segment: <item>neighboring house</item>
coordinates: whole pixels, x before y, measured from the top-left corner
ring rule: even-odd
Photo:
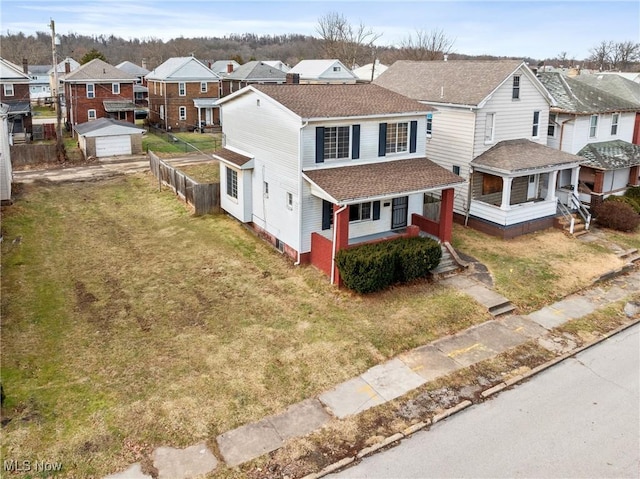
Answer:
[[[51,103],[51,89],[49,73],[48,72],[52,69],[51,65],[32,65],[28,68],[30,79],[30,102],[37,104]]]
[[[597,86],[593,86],[592,80],[581,81],[577,77],[569,78],[557,73],[543,73],[538,76],[557,103],[551,107],[551,117],[548,129],[549,145],[560,150],[589,158],[580,170],[578,190],[580,198],[584,203],[597,204],[609,194],[616,192],[623,192],[627,184],[638,185],[638,171],[634,167],[635,155],[625,153],[634,150],[632,143],[637,116],[640,106],[629,99],[624,98],[622,90],[619,96],[614,95]],[[627,155],[627,160],[611,160],[613,153]]]
[[[302,60],[287,73],[299,75],[300,83],[307,83],[311,84],[318,83],[334,83],[343,84],[354,83],[359,79],[356,75],[337,59],[332,59],[328,60]]]
[[[144,67],[129,61],[123,61],[115,67],[137,78],[136,82],[134,84],[134,101],[136,105],[147,107],[148,105],[148,93],[147,82],[145,76],[151,72]]]
[[[640,83],[640,72],[619,72],[610,71],[606,72],[599,72],[599,74],[607,76],[618,76],[634,82],[636,83]]]
[[[5,104],[0,102],[0,199],[2,202],[11,201],[12,167],[11,163],[10,140],[8,119],[9,107]]]
[[[221,81],[222,89],[222,96],[226,96],[233,92],[237,91],[250,84],[281,84],[286,82],[286,73],[277,68],[260,61],[250,61],[237,68],[235,71],[223,77]]]
[[[58,86],[57,90],[61,95],[60,97],[63,110],[63,117],[66,117],[66,101],[64,95],[64,85],[63,81],[64,75],[72,72],[80,67],[80,63],[70,57],[66,57],[55,66],[58,74]],[[54,87],[54,69],[52,66],[48,71],[50,87],[50,91],[53,91]],[[55,99],[52,99],[55,105]]]
[[[264,60],[263,63],[270,66],[278,69],[285,73],[289,72],[292,69],[288,65],[283,62],[278,60],[274,61],[268,60]]]
[[[332,277],[332,283],[340,281],[334,261],[336,251],[364,242],[417,234],[422,229],[446,242],[451,240],[453,187],[463,182],[461,178],[424,157],[426,115],[432,108],[371,84],[336,85],[291,85],[251,85],[221,100],[225,147],[213,155],[220,160],[221,178],[221,208],[240,221],[249,224],[279,249],[300,263],[312,263]],[[432,195],[442,199],[439,210],[429,218],[423,216],[424,204]]]
[[[86,158],[93,157],[102,157],[137,154],[142,153],[142,137],[145,132],[144,129],[127,122],[117,120],[110,118],[101,118],[97,120],[73,126],[78,138],[79,146]]]
[[[219,108],[217,103],[220,97],[220,76],[194,57],[176,57],[167,60],[146,76],[149,90],[149,123],[158,125],[167,130],[177,130],[182,131],[215,126],[220,124]]]
[[[134,114],[135,109],[133,87],[136,80],[134,76],[124,72],[105,62],[100,59],[96,58],[69,73],[63,75],[63,79],[66,103],[67,123],[72,126],[101,118],[113,118],[131,123],[135,123]]]
[[[357,68],[352,71],[361,81],[372,81],[376,79],[380,74],[387,70],[388,66],[380,63],[378,59],[374,63],[370,63],[363,66]]]
[[[241,66],[237,61],[233,60],[218,60],[209,65],[209,67],[213,72],[222,77],[231,73]]]
[[[553,226],[559,195],[565,201],[572,200],[565,193],[577,185],[580,158],[572,155],[559,154],[547,146],[547,128],[552,97],[524,62],[511,60],[493,61],[397,61],[377,78],[374,83],[436,108],[437,112],[428,115],[426,126],[426,155],[439,164],[469,181],[457,187],[454,207],[456,220],[496,236],[508,238]]]
[[[30,78],[27,71],[25,71],[20,67],[0,57],[0,102],[5,104],[8,108],[7,117],[9,133],[12,138],[28,138],[32,131],[32,119],[30,99]]]

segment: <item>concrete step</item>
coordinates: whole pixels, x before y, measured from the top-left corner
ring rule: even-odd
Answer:
[[[633,257],[638,256],[638,249],[634,248],[627,250],[617,254],[618,257],[622,259],[629,259]]]
[[[489,313],[495,317],[510,313],[516,309],[514,305],[510,301],[506,301],[506,302],[496,305],[489,308]]]

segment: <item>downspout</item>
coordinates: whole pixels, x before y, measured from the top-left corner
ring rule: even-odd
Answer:
[[[299,236],[297,252],[297,261],[293,264],[297,266],[301,264],[301,258],[302,238],[303,235],[302,230],[303,223],[302,222],[302,189],[303,185],[302,172],[302,132],[304,128],[308,125],[308,121],[305,121],[299,130],[298,159],[298,169],[299,173],[298,196],[299,201],[298,212],[298,232]]]
[[[169,115],[167,101],[167,84],[165,81],[164,85],[162,83],[161,86],[162,87],[164,86],[164,113],[165,119],[164,117],[165,127],[165,131],[168,131],[169,124],[168,119],[169,119]]]
[[[474,171],[472,166],[470,166],[469,177],[469,183],[467,199],[467,203],[465,219],[464,226],[468,226],[468,221],[470,213],[470,203],[472,198],[472,194],[473,182]]]
[[[336,253],[337,231],[337,218],[339,214],[345,210],[349,205],[345,204],[335,211],[334,214],[333,228],[334,228],[333,234],[332,253],[331,281],[332,286],[335,281],[335,259]]]

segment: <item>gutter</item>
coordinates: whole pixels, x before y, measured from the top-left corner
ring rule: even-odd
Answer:
[[[349,206],[346,204],[337,209],[334,213],[333,232],[332,255],[331,280],[331,285],[335,284],[335,260],[336,252],[337,230],[337,218],[339,214],[345,210]]]
[[[299,130],[298,159],[298,170],[302,176],[299,178],[298,189],[298,197],[299,201],[298,212],[298,236],[297,261],[293,264],[297,266],[301,264],[302,233],[302,190],[303,186],[302,171],[302,132],[304,128],[308,125],[308,121],[305,121],[302,125]]]

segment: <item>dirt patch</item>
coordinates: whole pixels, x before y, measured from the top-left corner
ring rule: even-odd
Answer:
[[[76,281],[74,287],[75,292],[77,309],[81,311],[87,311],[93,303],[99,300],[95,295],[87,290],[85,284],[79,281]]]

